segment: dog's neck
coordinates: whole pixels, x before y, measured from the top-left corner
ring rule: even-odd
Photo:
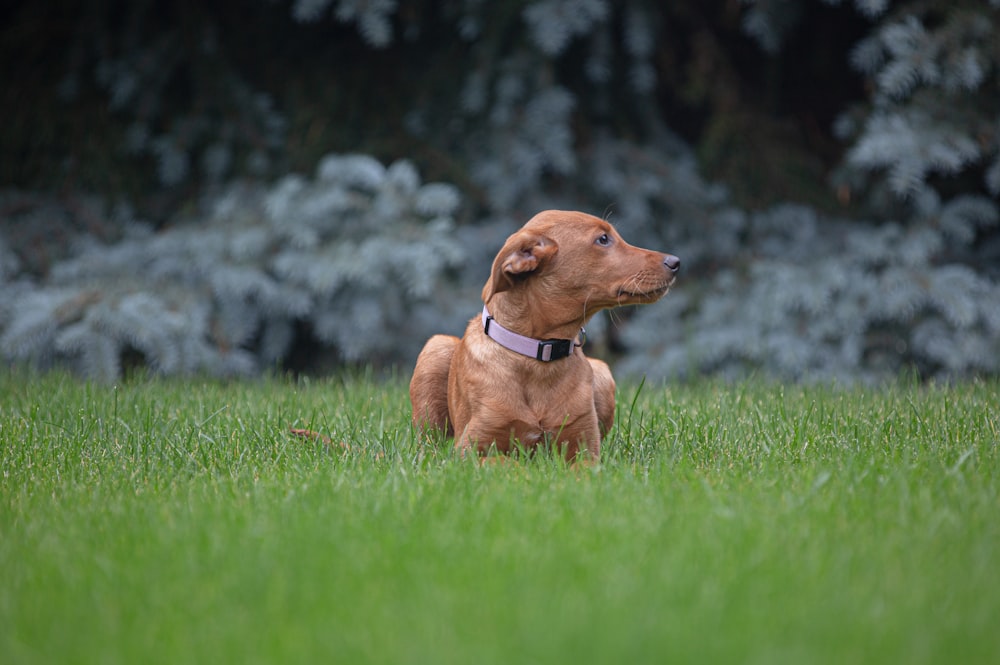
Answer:
[[[565,302],[550,300],[537,293],[529,293],[516,287],[494,295],[486,304],[492,317],[507,329],[524,336],[537,339],[573,339],[586,324],[589,317],[582,306],[569,312]]]

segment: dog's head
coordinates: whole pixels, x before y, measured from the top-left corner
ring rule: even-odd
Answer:
[[[652,303],[665,295],[675,278],[681,262],[676,256],[635,247],[625,242],[609,222],[584,213],[565,211],[546,211],[538,214],[508,239],[494,260],[491,275],[483,290],[483,299],[487,304],[496,294],[510,290],[532,290],[538,301],[552,307],[584,307],[586,318],[600,310],[621,305]]]

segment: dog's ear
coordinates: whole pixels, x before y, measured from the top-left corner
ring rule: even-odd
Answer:
[[[559,249],[557,243],[549,237],[529,231],[521,230],[509,238],[494,260],[491,277],[483,289],[483,301],[487,304],[495,294],[509,289],[519,280],[535,272],[551,259]]]

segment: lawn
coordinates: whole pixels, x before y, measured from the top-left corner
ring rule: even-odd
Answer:
[[[620,386],[618,423],[596,468],[571,468],[545,454],[516,464],[484,465],[453,455],[448,442],[419,442],[409,426],[405,379],[360,375],[313,381],[216,382],[134,379],[115,386],[88,385],[64,376],[12,373],[0,380],[0,663],[497,663],[996,663],[1000,654],[1000,383],[987,382],[935,387],[904,383],[879,389],[777,386],[764,383]],[[288,426],[313,428],[332,435],[335,446],[291,437]]]

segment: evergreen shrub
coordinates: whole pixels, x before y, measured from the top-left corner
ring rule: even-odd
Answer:
[[[885,380],[914,369],[923,377],[957,377],[1000,372],[1000,282],[960,260],[981,227],[997,225],[996,208],[988,201],[967,196],[944,204],[932,201],[917,222],[875,224],[823,217],[808,207],[784,204],[755,214],[732,210],[724,215],[730,222],[718,225],[713,236],[723,246],[739,249],[702,280],[681,281],[662,303],[640,310],[623,330],[623,339],[634,352],[619,365],[622,372],[678,379],[712,373],[736,378],[754,373],[785,380],[853,382]]]
[[[199,14],[208,35],[198,48],[189,48],[178,22],[156,41],[156,18],[143,3],[129,10],[125,36],[105,10],[95,10],[105,50],[82,31],[61,91],[70,100],[95,79],[113,114],[127,124],[124,147],[155,166],[160,186],[176,190],[194,179],[213,193],[198,212],[156,227],[119,221],[78,224],[79,214],[42,202],[25,209],[12,194],[0,199],[0,354],[12,362],[72,363],[89,376],[111,378],[120,374],[123,357],[138,357],[162,373],[244,374],[284,361],[300,336],[309,335],[336,351],[341,362],[411,363],[425,338],[435,332],[460,333],[502,239],[541,208],[573,208],[608,217],[631,243],[676,253],[684,263],[676,289],[660,304],[595,319],[590,337],[616,336],[620,370],[657,378],[753,372],[798,380],[877,380],[913,367],[929,378],[1000,372],[1000,205],[1000,0],[902,3],[879,0],[821,0],[868,23],[870,31],[842,60],[867,80],[865,100],[843,111],[830,131],[843,141],[844,159],[831,178],[845,218],[791,200],[752,210],[738,207],[724,185],[703,178],[693,151],[664,125],[664,97],[714,103],[711,115],[742,114],[745,99],[710,29],[685,44],[693,53],[682,58],[664,36],[704,20],[726,21],[701,5],[597,0],[530,0],[520,3],[465,2],[416,8],[390,0],[294,0],[284,10],[298,23],[333,21],[357,30],[360,48],[377,49],[379,73],[413,73],[428,63],[418,83],[393,81],[401,96],[382,112],[405,131],[378,149],[421,146],[420,164],[431,163],[459,186],[422,182],[409,160],[388,166],[361,154],[325,158],[312,179],[288,175],[268,187],[233,178],[281,171],[291,123],[259,80],[238,69],[213,37],[216,22]],[[737,9],[743,32],[775,59],[810,12],[809,4],[784,0],[744,0]],[[76,240],[73,252],[40,257],[34,249],[57,236]],[[215,72],[192,82],[191,97],[171,95],[183,73]],[[96,208],[98,220],[132,219],[127,206]],[[355,141],[357,124],[329,121]]]
[[[412,346],[422,343],[433,321],[419,314],[435,297],[437,283],[463,256],[451,232],[460,199],[458,189],[444,183],[422,183],[414,165],[402,159],[386,167],[369,156],[333,154],[322,160],[313,179],[290,175],[267,187],[247,182],[231,184],[208,201],[196,219],[179,221],[159,233],[138,222],[129,227],[123,240],[111,246],[85,240],[71,258],[57,263],[43,280],[17,276],[16,258],[0,244],[0,352],[11,361],[26,361],[42,368],[66,362],[88,377],[110,381],[121,373],[123,359],[136,354],[154,370],[164,374],[247,375],[284,361],[298,329],[305,328],[320,341],[338,350],[342,361],[389,361],[414,353]]]

